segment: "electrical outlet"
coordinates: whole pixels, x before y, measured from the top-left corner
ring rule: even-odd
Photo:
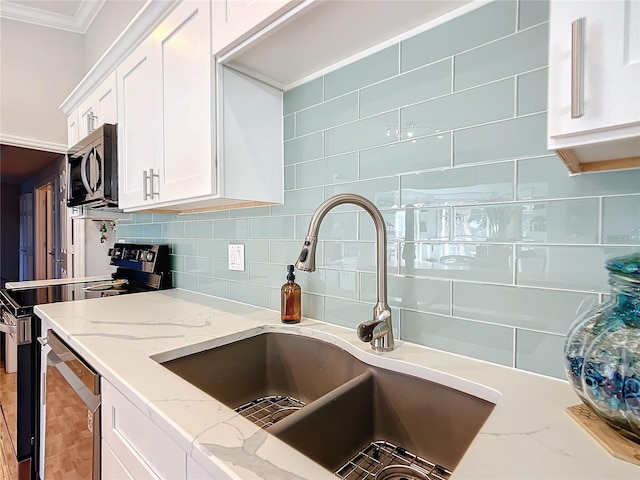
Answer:
[[[244,250],[245,244],[228,244],[228,270],[245,271],[244,262]]]

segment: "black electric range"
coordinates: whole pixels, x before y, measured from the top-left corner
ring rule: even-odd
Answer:
[[[5,398],[5,391],[0,398],[0,432],[9,437],[9,456],[16,456],[19,479],[38,480],[38,432],[40,389],[40,347],[36,340],[41,334],[40,320],[33,314],[35,305],[97,298],[172,288],[172,283],[168,245],[118,243],[109,251],[110,265],[117,267],[110,281],[59,284],[17,289],[0,289],[0,305],[1,309],[0,330],[14,339],[17,345],[16,392],[7,393],[18,398]],[[10,408],[18,410],[9,412]]]

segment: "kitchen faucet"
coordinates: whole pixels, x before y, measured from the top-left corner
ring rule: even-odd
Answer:
[[[319,228],[326,214],[337,205],[349,203],[359,206],[369,213],[374,223],[376,230],[377,254],[377,302],[373,310],[373,318],[360,324],[357,328],[357,335],[363,341],[371,343],[371,347],[376,351],[385,352],[393,350],[394,346],[394,341],[392,329],[391,311],[387,303],[387,289],[386,226],[383,218],[376,206],[364,197],[354,194],[338,194],[324,201],[316,210],[312,216],[302,250],[296,263],[296,268],[302,271],[311,272],[315,271],[315,257]]]

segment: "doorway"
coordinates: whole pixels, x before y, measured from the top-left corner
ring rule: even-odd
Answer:
[[[35,190],[35,280],[48,279],[54,278],[55,264],[54,235],[54,224],[53,220],[55,216],[53,196],[54,185],[50,182],[39,186]]]

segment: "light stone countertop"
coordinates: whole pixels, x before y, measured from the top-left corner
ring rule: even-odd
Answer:
[[[112,280],[111,275],[98,275],[100,276],[78,277],[42,280],[20,281],[8,282],[4,285],[6,289],[21,289],[64,284],[80,283]]]
[[[230,478],[247,479],[301,478],[306,479],[336,478],[325,469],[172,373],[150,358],[171,358],[204,350],[265,331],[285,331],[316,337],[337,345],[366,363],[424,377],[498,403],[454,472],[452,479],[640,479],[640,468],[612,457],[569,417],[564,408],[581,402],[566,382],[399,341],[394,352],[375,354],[367,344],[359,341],[353,330],[308,319],[295,326],[282,326],[277,312],[182,290],[173,289],[162,291],[36,306],[36,313],[91,365],[156,424],[206,471],[213,475],[225,472]]]

